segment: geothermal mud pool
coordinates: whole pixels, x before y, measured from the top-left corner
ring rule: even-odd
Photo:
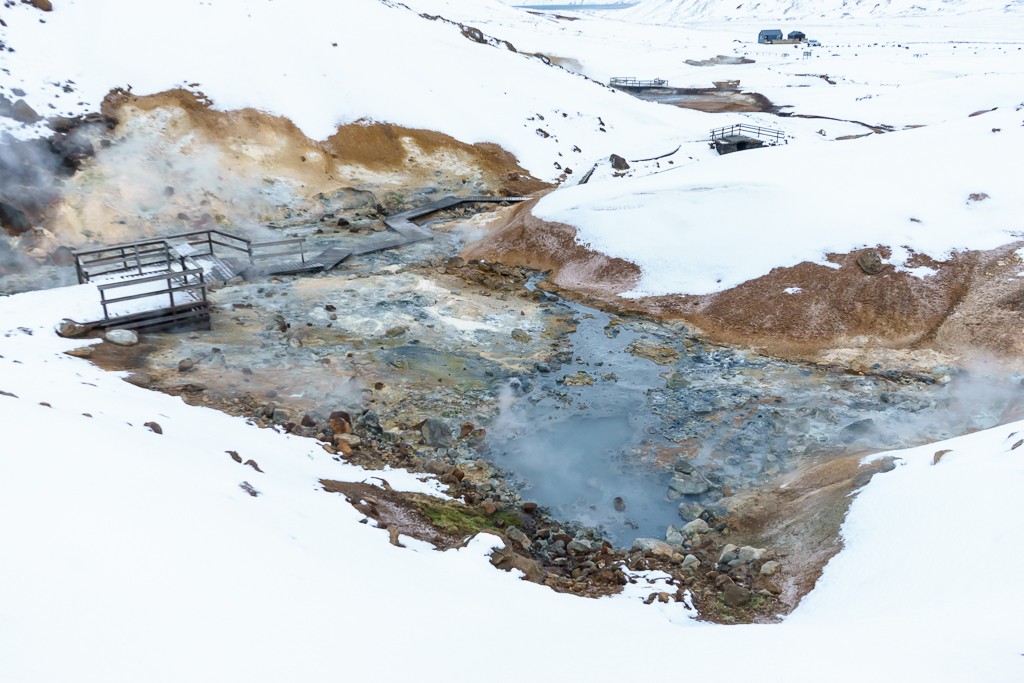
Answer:
[[[520,269],[447,257],[476,226],[472,220],[456,224],[435,223],[435,240],[355,259],[339,273],[227,285],[213,295],[218,307],[213,332],[155,336],[136,379],[214,405],[287,426],[296,435],[315,436],[304,424],[337,410],[366,415],[385,443],[413,445],[407,459],[393,464],[440,472],[450,465],[468,471],[481,500],[509,504],[531,501],[547,507],[554,518],[592,528],[617,545],[627,546],[640,537],[672,538],[672,529],[699,517],[714,524],[742,494],[796,469],[839,456],[909,446],[995,425],[1021,406],[1017,377],[976,389],[970,374],[939,366],[924,374],[903,374],[880,367],[872,375],[776,360],[745,351],[706,344],[681,325],[613,315],[568,301],[534,287],[539,277]]]

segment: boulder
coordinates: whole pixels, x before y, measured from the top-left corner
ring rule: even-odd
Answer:
[[[114,329],[106,332],[104,339],[110,343],[122,346],[131,346],[137,344],[139,340],[138,334],[132,330],[120,329]]]
[[[637,538],[632,545],[632,550],[667,558],[676,552],[674,548],[666,542],[652,538]]]
[[[752,597],[752,593],[748,590],[739,586],[734,583],[730,583],[725,586],[723,593],[723,599],[726,605],[732,608],[741,607],[747,604]]]
[[[688,538],[696,534],[706,533],[710,528],[706,521],[700,518],[698,518],[683,526],[680,532],[684,538]]]
[[[694,471],[693,473],[683,473],[677,472],[670,481],[668,495],[670,500],[674,500],[686,495],[699,495],[705,493],[710,489],[710,485],[699,472]]]
[[[420,423],[419,429],[426,445],[436,448],[450,448],[454,443],[451,430],[448,425],[439,419],[433,418],[429,418]]]
[[[29,105],[23,100],[19,99],[14,104],[11,111],[11,118],[21,123],[29,124],[33,124],[39,121],[43,118]]]
[[[89,327],[65,318],[56,325],[55,331],[60,337],[71,338],[82,336],[90,330]]]
[[[517,570],[523,573],[525,579],[535,583],[542,583],[544,579],[544,570],[538,562],[523,556],[507,548],[502,548],[492,551],[490,563],[495,567],[506,571]]]
[[[884,268],[884,264],[879,253],[874,250],[866,250],[859,253],[856,259],[857,264],[865,274],[871,275],[875,275],[881,272]]]
[[[609,160],[613,169],[618,170],[626,170],[630,168],[629,163],[622,157],[616,154],[610,154]]]
[[[512,526],[506,530],[505,534],[509,540],[518,545],[525,550],[530,548],[532,545],[531,539],[521,530],[518,527]]]

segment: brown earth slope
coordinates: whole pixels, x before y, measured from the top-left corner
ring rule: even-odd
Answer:
[[[863,252],[830,255],[837,268],[808,263],[778,269],[726,291],[703,296],[679,295],[626,300],[618,295],[635,287],[642,271],[633,263],[597,253],[577,243],[573,226],[542,221],[530,213],[531,205],[522,205],[511,220],[465,251],[464,257],[485,259],[550,271],[549,284],[592,303],[614,309],[685,321],[715,341],[757,348],[777,356],[849,362],[857,358],[868,365],[898,349],[937,351],[948,361],[961,362],[987,356],[1016,363],[1024,357],[1024,280],[1016,276],[1023,266],[1012,245],[987,252],[960,252],[940,263],[918,254],[910,260],[910,266],[930,266],[938,273],[922,279],[884,264],[876,274],[869,274],[856,262]],[[879,247],[876,252],[887,258],[887,248]],[[799,288],[799,293],[785,294],[788,288]],[[929,364],[939,357],[927,356]]]

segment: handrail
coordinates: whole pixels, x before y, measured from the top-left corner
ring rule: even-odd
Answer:
[[[715,140],[727,135],[748,133],[757,137],[771,138],[776,141],[781,140],[784,136],[784,132],[773,129],[756,126],[749,124],[741,123],[710,130],[710,140]]]
[[[180,271],[168,271],[161,274],[136,278],[124,281],[105,284],[96,286],[100,293],[101,305],[105,320],[110,320],[109,306],[113,304],[157,296],[167,296],[171,308],[175,307],[174,292],[200,290],[200,301],[206,302],[206,286],[204,274],[201,268]],[[106,293],[110,290],[158,281],[166,281],[167,286],[161,289],[124,296],[108,298]],[[196,276],[196,281],[189,283],[189,276]]]
[[[190,275],[202,275],[204,271],[200,268],[195,268],[179,271],[170,271],[154,275],[97,285],[97,289],[102,292],[113,289],[175,278],[186,278]]]

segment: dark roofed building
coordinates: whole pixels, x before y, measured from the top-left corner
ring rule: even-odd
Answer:
[[[783,39],[783,34],[781,30],[760,30],[758,37],[758,43],[768,43]]]
[[[805,33],[798,31],[791,31],[788,35],[788,39],[793,40],[802,41],[806,39]]]

